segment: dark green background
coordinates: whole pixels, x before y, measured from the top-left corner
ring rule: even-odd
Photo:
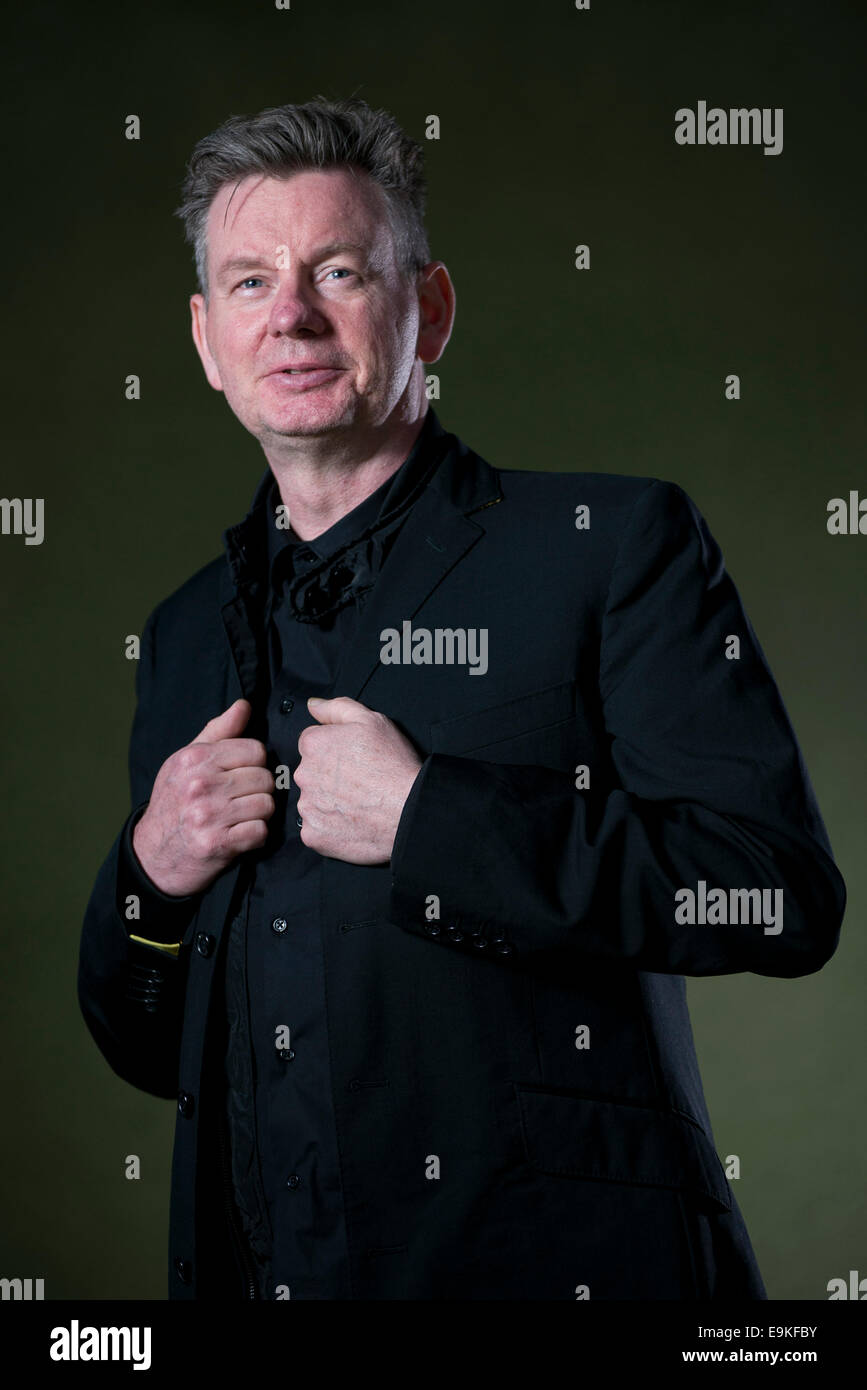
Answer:
[[[867,484],[864,461],[863,24],[856,5],[604,3],[580,14],[570,0],[519,5],[451,0],[409,5],[294,0],[286,13],[263,2],[90,7],[39,5],[14,19],[4,81],[7,99],[5,384],[3,495],[46,498],[45,544],[1,536],[6,767],[3,847],[3,1100],[1,1276],[45,1277],[47,1297],[164,1297],[170,1155],[175,1109],[116,1079],[87,1034],[74,996],[79,930],[94,875],[127,813],[126,759],[135,670],[123,650],[156,602],[219,551],[221,530],[244,515],[265,459],[203,377],[188,331],[192,260],[172,212],[191,145],[228,115],[313,96],[358,94],[390,111],[420,140],[428,113],[441,117],[442,139],[427,148],[431,253],[447,263],[458,290],[456,330],[441,364],[440,419],[497,466],[644,473],[679,482],[695,500],[720,543],[790,711],[850,895],[840,949],[820,975],[790,981],[739,975],[688,982],[697,1044],[719,1154],[739,1154],[743,1173],[735,1185],[771,1298],[825,1299],[828,1279],[867,1269],[863,1177],[867,1130],[864,1087],[865,900],[864,607],[867,537],[829,537],[826,501]],[[771,158],[755,147],[681,148],[674,143],[674,110],[703,100],[723,106],[784,107],[784,152]],[[142,401],[124,400],[126,374],[141,374]],[[591,270],[572,268],[576,243],[591,244]],[[726,402],[722,382],[738,372],[743,399]],[[123,1158],[141,1156],[143,1179],[126,1181]],[[140,143],[123,138],[129,112],[142,118]]]

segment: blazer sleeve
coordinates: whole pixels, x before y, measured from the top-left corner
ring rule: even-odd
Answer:
[[[132,809],[99,871],[85,912],[79,952],[78,997],[83,1017],[100,1051],[117,1074],[135,1086],[157,1096],[176,1097],[188,945],[199,897],[170,899],[148,880],[132,849],[132,828],[146,807],[161,759],[154,742],[152,709],[155,681],[155,636],[158,608],[145,623],[136,678],[137,704],[128,751]],[[131,894],[137,899],[138,915],[129,916]]]
[[[402,812],[392,856],[391,920],[448,948],[474,950],[513,966],[559,948],[576,957],[619,962],[641,970],[699,976],[745,971],[788,978],[818,971],[835,951],[847,898],[800,750],[772,674],[715,541],[690,498],[676,485],[652,479],[635,501],[614,562],[602,622],[598,685],[616,783],[580,790],[571,774],[538,766],[501,764],[436,752],[425,759]],[[440,920],[428,921],[434,896],[440,903]],[[683,889],[693,893],[694,921]]]

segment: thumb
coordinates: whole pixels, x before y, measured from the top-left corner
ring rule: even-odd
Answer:
[[[253,708],[246,699],[239,699],[221,714],[211,719],[194,741],[200,743],[212,743],[239,736],[247,725]]]
[[[319,697],[310,697],[307,702],[309,713],[321,724],[338,724],[363,722],[366,715],[371,712],[367,706],[349,697],[344,696],[327,699]]]

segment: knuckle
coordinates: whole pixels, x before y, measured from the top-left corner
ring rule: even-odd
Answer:
[[[199,765],[201,754],[199,749],[195,744],[190,744],[179,750],[174,756],[181,770],[185,772],[190,772]]]
[[[197,800],[191,806],[188,813],[189,820],[195,831],[200,832],[206,830],[210,819],[209,810],[207,806],[203,801]]]

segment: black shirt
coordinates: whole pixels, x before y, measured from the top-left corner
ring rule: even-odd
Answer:
[[[354,637],[358,616],[409,510],[440,460],[445,432],[430,406],[413,449],[399,469],[353,510],[309,542],[276,525],[280,497],[274,477],[263,479],[250,512],[261,515],[261,546],[268,576],[263,613],[268,665],[266,732],[267,763],[277,778],[276,804],[265,849],[248,857],[248,893],[228,933],[225,976],[226,1036],[226,1109],[235,1200],[261,1298],[341,1299],[349,1297],[348,1257],[330,1073],[319,898],[321,857],[300,840],[294,773],[299,761],[297,744],[301,730],[316,722],[305,705],[309,696],[333,697],[341,654]],[[162,913],[159,941],[174,939],[199,898],[172,899],[158,892],[136,861],[131,845],[133,817],[124,843],[124,889],[148,897],[146,918]]]

